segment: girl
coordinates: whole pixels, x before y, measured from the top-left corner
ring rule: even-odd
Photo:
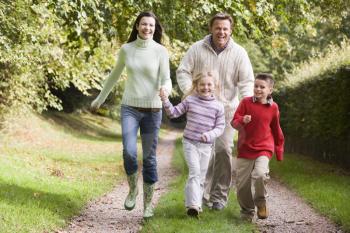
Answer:
[[[187,112],[187,123],[184,131],[183,142],[184,155],[189,169],[189,175],[185,189],[185,205],[187,209],[187,215],[197,217],[202,208],[202,201],[204,182],[212,149],[213,140],[222,134],[225,127],[224,107],[220,102],[216,100],[214,94],[217,84],[217,78],[212,71],[200,73],[193,78],[192,87],[181,103],[174,107],[169,101],[166,92],[162,87],[160,90],[160,96],[168,116],[175,118]]]
[[[170,78],[169,63],[169,58],[168,53],[165,47],[161,45],[162,33],[162,28],[156,16],[151,12],[142,12],[137,17],[130,35],[128,42],[121,47],[116,65],[104,84],[103,88],[97,98],[92,102],[91,106],[92,110],[96,110],[103,103],[114,86],[117,82],[125,66],[126,67],[127,77],[125,88],[122,99],[121,112],[121,118],[123,145],[123,153],[124,165],[130,190],[124,204],[125,209],[131,210],[135,207],[136,197],[138,193],[137,182],[137,173],[138,169],[137,156],[137,136],[139,128],[141,133],[143,156],[143,171],[144,213],[143,217],[146,219],[153,216],[153,209],[151,204],[154,190],[154,185],[158,179],[157,171],[156,152],[158,140],[158,134],[161,122],[162,111],[161,111],[162,103],[158,95],[158,91],[161,86],[170,93],[172,86]]]

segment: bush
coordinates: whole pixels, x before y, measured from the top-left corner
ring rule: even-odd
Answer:
[[[340,50],[333,50],[323,58],[318,58],[310,62],[308,67],[306,64],[301,65],[306,69],[298,68],[294,74],[289,75],[289,79],[281,89],[276,93],[275,98],[280,107],[281,115],[281,122],[286,138],[286,151],[307,154],[326,161],[336,162],[350,169],[350,124],[349,120],[350,114],[350,96],[349,92],[350,86],[350,60],[347,52],[350,48],[350,44],[346,47]],[[337,57],[337,64],[329,59]],[[331,61],[323,65],[325,61]],[[291,79],[295,76],[295,80]],[[310,69],[312,66],[314,70]]]

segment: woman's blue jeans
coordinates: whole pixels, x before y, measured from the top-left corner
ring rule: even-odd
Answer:
[[[143,167],[142,171],[143,175],[143,180],[145,183],[152,184],[158,181],[156,153],[158,137],[162,116],[162,111],[156,112],[141,112],[130,106],[122,105],[121,110],[122,137],[123,141],[123,151],[124,167],[127,175],[131,175],[138,171],[137,152],[137,138],[139,128],[142,142],[143,160]]]

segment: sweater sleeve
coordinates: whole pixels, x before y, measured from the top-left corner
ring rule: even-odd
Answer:
[[[106,79],[104,83],[103,87],[100,93],[94,101],[95,102],[97,102],[97,107],[100,107],[105,101],[111,91],[118,80],[125,66],[125,52],[122,46],[118,55],[117,61],[115,66],[109,75]]]
[[[242,97],[246,97],[251,96],[253,95],[254,79],[254,75],[252,66],[249,58],[247,53],[244,49],[241,55],[241,59],[239,65],[239,76],[237,85],[240,93]]]
[[[167,114],[170,118],[176,118],[180,116],[186,112],[187,112],[188,108],[188,103],[187,98],[180,103],[174,107],[169,100],[168,100],[163,103],[165,110]]]
[[[194,68],[194,50],[193,45],[186,53],[181,61],[181,62],[176,72],[176,74],[177,82],[180,88],[183,93],[187,93],[190,89],[192,85],[192,75]]]
[[[278,161],[282,161],[283,160],[284,146],[284,137],[280,124],[279,120],[280,116],[279,110],[277,105],[276,105],[277,107],[276,111],[277,110],[271,123],[271,127],[274,140],[276,157]]]
[[[159,74],[160,86],[166,89],[167,93],[171,93],[172,87],[172,83],[170,77],[169,57],[168,53],[166,49],[165,48],[160,59],[160,67]]]
[[[240,103],[236,111],[235,112],[234,116],[231,122],[231,126],[235,129],[239,131],[242,129],[243,129],[244,125],[243,118],[246,113],[245,105],[244,100],[245,102],[244,98]]]
[[[225,118],[224,109],[223,105],[220,106],[222,106],[218,112],[217,115],[215,123],[215,128],[209,131],[204,133],[207,137],[208,136],[209,141],[214,141],[214,139],[222,135],[224,131],[225,127]]]

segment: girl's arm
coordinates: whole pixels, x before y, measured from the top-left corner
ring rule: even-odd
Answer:
[[[170,101],[166,98],[163,102],[163,105],[165,109],[167,115],[171,118],[176,118],[180,116],[186,112],[187,112],[188,108],[188,102],[187,98],[182,101],[182,102],[175,106],[172,105]]]
[[[117,61],[115,66],[105,81],[102,89],[100,93],[97,97],[91,104],[91,108],[95,110],[96,109],[97,109],[102,105],[117,82],[125,66],[125,52],[122,47],[118,55]]]
[[[277,105],[276,105],[277,107],[276,111],[277,110],[271,123],[271,127],[273,138],[274,138],[275,148],[276,157],[278,161],[282,161],[283,160],[284,146],[284,137],[280,124],[279,120],[280,116],[279,110]]]

